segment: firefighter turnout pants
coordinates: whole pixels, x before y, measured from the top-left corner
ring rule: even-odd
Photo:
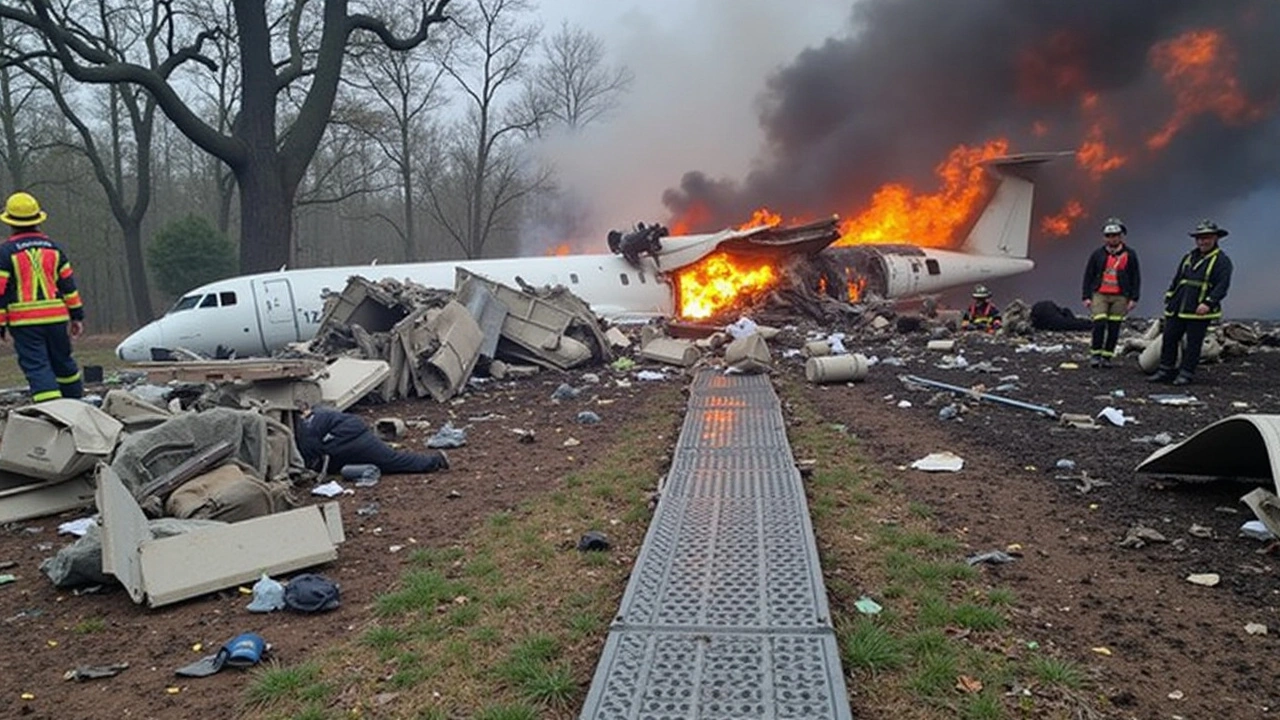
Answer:
[[[1117,294],[1094,293],[1091,299],[1092,319],[1092,339],[1090,353],[1092,357],[1107,359],[1114,357],[1121,326],[1128,309],[1128,298]]]
[[[1166,316],[1163,332],[1161,353],[1158,371],[1167,375],[1173,372],[1178,359],[1179,345],[1185,341],[1181,348],[1182,356],[1178,374],[1190,379],[1194,374],[1200,359],[1203,345],[1211,320],[1207,319],[1187,319],[1175,316]]]
[[[19,365],[27,379],[32,401],[36,403],[58,398],[82,398],[83,386],[81,373],[73,356],[67,321],[40,325],[12,326],[8,328],[12,336]]]

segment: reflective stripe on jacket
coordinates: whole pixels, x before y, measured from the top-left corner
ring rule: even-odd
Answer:
[[[69,259],[58,245],[41,232],[25,232],[12,235],[1,247],[0,256],[0,326],[7,325],[15,326],[49,324],[84,319],[84,310]]]
[[[1229,289],[1233,267],[1231,261],[1218,247],[1202,255],[1198,249],[1191,250],[1181,261],[1169,287],[1165,294],[1165,315],[1194,320],[1220,318],[1222,314],[1221,303]],[[1200,303],[1209,306],[1209,312],[1204,315],[1196,315],[1195,310]]]

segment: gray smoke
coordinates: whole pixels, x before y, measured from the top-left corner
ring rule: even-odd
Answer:
[[[1128,164],[1097,179],[1068,159],[1045,168],[1037,199],[1037,218],[1057,211],[1068,197],[1079,197],[1090,215],[1073,234],[1096,239],[1096,218],[1121,214],[1133,228],[1151,228],[1176,217],[1180,228],[1264,187],[1280,184],[1280,42],[1280,4],[1271,0],[1079,0],[1075,2],[1030,2],[1022,0],[861,0],[853,5],[853,33],[804,52],[770,78],[761,115],[768,154],[744,180],[723,180],[691,170],[662,199],[675,218],[697,217],[695,232],[742,223],[753,209],[765,205],[789,218],[853,213],[885,181],[907,181],[925,192],[934,187],[933,168],[956,146],[1006,136],[1013,151],[1078,149],[1098,115],[1081,110],[1085,92],[1097,93],[1100,110],[1110,119],[1103,136],[1112,151],[1128,155]],[[1174,114],[1175,97],[1149,58],[1153,46],[1195,29],[1220,30],[1234,56],[1238,91],[1263,113],[1246,121],[1226,121],[1213,112],[1193,116],[1162,151],[1149,151],[1143,143]]]

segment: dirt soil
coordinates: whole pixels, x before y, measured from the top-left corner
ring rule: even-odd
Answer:
[[[932,507],[938,527],[976,551],[1021,546],[1021,556],[1012,564],[983,567],[1018,596],[1011,621],[1022,636],[1058,650],[1092,670],[1097,689],[1116,718],[1268,718],[1280,703],[1280,667],[1274,660],[1280,628],[1278,559],[1264,543],[1238,537],[1238,528],[1252,516],[1238,498],[1250,488],[1232,484],[1190,486],[1135,477],[1132,468],[1156,446],[1134,440],[1164,431],[1179,440],[1207,423],[1237,412],[1280,413],[1280,354],[1260,352],[1204,368],[1191,390],[1203,407],[1171,407],[1150,402],[1152,392],[1132,360],[1110,371],[1086,367],[1084,336],[1037,336],[1039,344],[1070,343],[1061,353],[1016,353],[1008,340],[971,336],[960,341],[968,362],[990,361],[997,373],[937,369],[941,353],[926,351],[923,333],[855,343],[855,350],[880,359],[862,383],[803,387],[830,422],[844,424],[869,456],[914,500]],[[56,526],[84,512],[29,521],[0,530],[0,560],[18,580],[0,587],[0,718],[232,717],[246,681],[242,673],[228,672],[196,681],[175,678],[172,672],[245,630],[267,635],[286,664],[358,636],[371,616],[372,600],[399,579],[414,546],[448,546],[484,518],[560,486],[564,476],[625,438],[625,417],[646,402],[643,383],[629,388],[602,385],[589,390],[607,401],[601,425],[576,424],[578,405],[550,403],[551,392],[563,381],[582,386],[581,373],[480,386],[449,405],[415,401],[358,410],[369,418],[395,416],[431,424],[413,431],[404,444],[416,447],[447,420],[469,426],[468,444],[451,452],[452,470],[427,476],[384,476],[378,486],[339,498],[348,535],[336,561],[319,570],[342,585],[343,607],[325,615],[255,615],[243,610],[250,598],[234,590],[154,610],[136,605],[119,589],[81,595],[56,589],[38,572],[38,563],[68,542]],[[1017,384],[1003,394],[1060,411],[1096,414],[1109,404],[1136,418],[1138,424],[1089,430],[1070,429],[1023,409],[969,400],[958,420],[940,420],[934,391],[910,390],[896,377],[904,372],[963,386]],[[960,473],[929,473],[907,469],[912,460],[945,449],[966,461]],[[81,683],[62,679],[76,665],[130,664],[115,678]],[[803,378],[803,359],[780,357],[785,346],[799,348],[804,339],[792,331],[772,343],[779,372]],[[1130,550],[1118,544],[1139,521],[1173,541]],[[1061,459],[1107,484],[1083,493],[1055,467]],[[1216,588],[1189,584],[1187,574],[1220,573]],[[516,429],[534,430],[540,441],[520,445]],[[1268,625],[1269,635],[1247,635],[1246,622]],[[375,502],[377,515],[356,514]]]

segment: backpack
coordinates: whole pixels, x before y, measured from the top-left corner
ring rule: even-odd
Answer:
[[[173,517],[207,519],[233,522],[269,514],[293,504],[288,496],[286,483],[266,483],[248,474],[236,462],[230,462],[186,482],[171,494],[165,504],[165,513]]]

